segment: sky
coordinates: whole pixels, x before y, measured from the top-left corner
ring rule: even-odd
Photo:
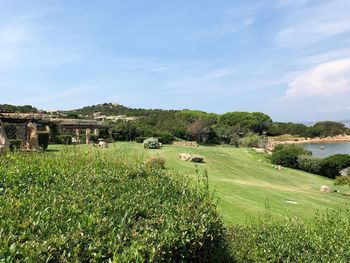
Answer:
[[[263,111],[278,121],[305,121],[350,119],[350,0],[187,0],[159,1],[151,0],[110,1],[74,0],[0,0],[0,104],[6,103],[18,105],[29,104],[45,110],[70,109],[107,102],[114,102],[137,108],[196,109],[218,113],[234,111]]]

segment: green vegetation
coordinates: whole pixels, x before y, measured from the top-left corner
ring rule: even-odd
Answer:
[[[209,193],[207,179],[203,176],[195,185],[181,175],[170,175],[153,165],[147,166],[140,160],[126,158],[120,153],[108,154],[99,149],[79,150],[74,146],[56,153],[16,153],[0,156],[0,261],[9,262],[106,262],[110,259],[114,262],[203,262],[226,261],[224,237],[224,229],[211,194]]]
[[[161,147],[160,143],[159,143],[157,138],[149,138],[147,139],[143,142],[143,144],[145,149],[160,149]]]
[[[0,104],[0,111],[4,111],[20,113],[25,113],[38,112],[38,109],[30,105],[18,106],[6,104]]]
[[[67,145],[72,143],[72,136],[70,135],[57,135],[55,138],[55,142],[58,144],[65,144]]]
[[[331,121],[326,121],[322,122],[319,122],[310,127],[303,124],[298,123],[294,123],[288,122],[290,123],[277,122],[269,123],[267,127],[267,134],[271,136],[275,136],[287,134],[300,136],[301,137],[312,137],[310,138],[318,137],[322,137],[335,136],[341,134],[349,133],[349,129],[342,123],[335,122]]]
[[[347,209],[341,210],[336,209],[315,215],[312,220],[302,221],[296,218],[277,220],[266,216],[257,222],[244,226],[235,227],[231,229],[229,238],[234,262],[334,262],[343,263],[350,262],[350,241],[349,237],[350,225],[350,210]]]
[[[286,167],[293,168],[299,168],[298,159],[299,156],[306,155],[311,155],[312,153],[303,149],[303,148],[297,145],[284,145],[280,144],[275,147],[272,152],[271,159],[272,163]]]
[[[22,142],[22,140],[16,139],[11,139],[9,140],[10,144],[10,149],[11,151],[18,150],[19,150]]]
[[[49,142],[49,138],[50,134],[47,132],[38,132],[38,141],[40,148],[41,146],[43,150],[46,151],[48,147]]]
[[[250,220],[255,220],[265,213],[267,202],[271,214],[275,217],[297,216],[301,218],[311,218],[315,211],[330,208],[343,207],[350,201],[349,197],[340,194],[348,191],[347,187],[337,187],[341,193],[335,193],[325,194],[320,192],[320,185],[333,185],[334,181],[325,177],[287,168],[280,170],[274,168],[267,156],[244,148],[235,148],[227,146],[207,146],[193,147],[165,145],[159,150],[144,150],[142,144],[130,142],[117,142],[104,151],[113,157],[121,153],[131,159],[136,159],[141,156],[145,159],[155,156],[165,160],[165,167],[172,173],[180,173],[196,179],[196,168],[203,174],[206,169],[209,174],[209,182],[211,188],[219,199],[218,207],[225,223],[229,225],[238,224],[243,224]],[[180,160],[179,153],[187,153],[204,157],[204,163],[198,165]],[[66,146],[50,145],[50,149],[61,150]],[[77,148],[87,149],[92,146],[81,145]],[[288,200],[296,201],[297,205],[287,203]]]

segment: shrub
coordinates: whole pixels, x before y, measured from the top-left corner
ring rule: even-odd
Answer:
[[[148,158],[146,162],[146,165],[150,168],[155,169],[153,168],[160,169],[165,169],[165,159],[158,157],[154,156],[149,158]]]
[[[230,136],[230,140],[229,144],[235,147],[239,147],[239,138],[238,134],[234,133]]]
[[[146,141],[147,137],[136,137],[135,140],[137,143],[143,143],[144,141],[145,139]]]
[[[320,163],[321,168],[320,171],[321,175],[331,178],[336,178],[341,170],[350,166],[350,155],[346,154],[336,154],[331,156],[323,158]]]
[[[321,163],[321,159],[308,155],[301,155],[299,156],[298,157],[298,168],[301,170],[312,173],[317,174],[321,173],[320,172],[321,166],[320,161]]]
[[[159,169],[149,169],[141,161],[129,160],[117,155],[118,162],[103,153],[96,154],[96,149],[85,151],[67,149],[55,154],[16,154],[0,156],[0,172],[2,176],[0,192],[0,258],[8,262],[191,262],[227,262],[223,257],[225,251],[224,228],[211,193],[207,189],[205,181],[195,184],[188,178],[178,175],[171,175]]]
[[[160,149],[160,143],[159,143],[157,138],[149,138],[147,139],[143,142],[144,148],[149,149]]]
[[[98,136],[97,136],[93,134],[91,134],[90,139],[90,141],[94,143],[98,143]]]
[[[317,214],[310,220],[304,221],[294,218],[287,220],[274,220],[269,217],[265,218],[263,217],[259,222],[255,222],[245,226],[238,226],[231,229],[229,237],[233,262],[350,262],[350,255],[349,251],[350,243],[349,235],[350,223],[350,210],[331,210],[324,214]]]
[[[271,158],[272,163],[286,167],[294,168],[298,168],[298,156],[303,155],[311,155],[311,152],[305,150],[301,147],[296,145],[278,145],[273,149],[272,153]]]
[[[72,136],[70,135],[57,135],[55,138],[55,142],[58,144],[71,144],[72,142]]]
[[[38,141],[40,148],[41,146],[43,150],[46,151],[48,147],[49,141],[49,135],[51,135],[47,132],[38,132]]]
[[[18,150],[19,150],[22,142],[22,140],[16,139],[11,139],[9,140],[10,144],[10,149],[11,151]]]
[[[170,144],[174,141],[174,137],[171,133],[167,132],[162,132],[158,138],[159,142],[163,144]]]
[[[263,148],[266,146],[267,142],[267,141],[266,137],[251,133],[249,133],[243,138],[239,139],[239,142],[240,146],[245,147]]]

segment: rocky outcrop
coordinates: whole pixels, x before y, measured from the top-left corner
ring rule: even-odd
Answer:
[[[9,148],[10,144],[3,126],[1,120],[0,123],[0,153],[4,151]]]
[[[38,135],[37,128],[35,124],[31,122],[29,122],[26,126],[26,135],[22,142],[21,147],[22,150],[29,151],[36,151],[40,150],[39,144],[38,141]]]

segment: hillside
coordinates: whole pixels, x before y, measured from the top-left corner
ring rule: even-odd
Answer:
[[[121,152],[133,159],[144,158],[151,156],[160,156],[166,160],[166,167],[170,170],[196,178],[196,167],[194,163],[184,162],[179,159],[179,153],[187,153],[203,155],[206,163],[197,165],[201,174],[207,169],[211,188],[219,199],[219,208],[225,222],[229,224],[244,223],[250,219],[255,219],[268,212],[278,217],[284,217],[289,215],[298,216],[302,218],[310,218],[318,209],[322,211],[328,208],[344,206],[350,202],[350,198],[339,193],[320,193],[319,189],[321,185],[327,185],[333,187],[333,181],[327,178],[287,168],[281,170],[275,169],[265,156],[244,148],[236,148],[221,146],[205,146],[195,147],[165,146],[160,150],[144,150],[141,144],[126,142],[118,142],[108,149],[112,157],[117,155],[116,152]],[[54,145],[50,149],[62,149],[62,146]],[[350,190],[337,187],[343,192]],[[80,147],[89,147],[85,145]]]

